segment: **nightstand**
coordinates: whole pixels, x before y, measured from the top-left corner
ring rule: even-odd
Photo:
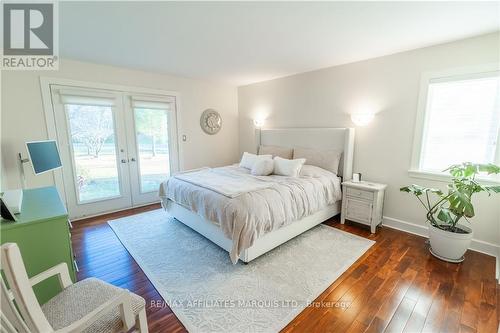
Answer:
[[[344,224],[346,219],[361,223],[371,227],[371,233],[375,233],[377,225],[378,225],[382,222],[384,198],[385,190],[388,185],[365,181],[357,182],[347,181],[342,183],[343,187],[342,202],[341,223]]]

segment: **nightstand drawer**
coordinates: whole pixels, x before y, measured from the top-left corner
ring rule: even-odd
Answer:
[[[347,195],[352,197],[361,198],[369,200],[373,200],[373,192],[359,189],[353,188],[348,187],[346,193]]]
[[[371,221],[371,217],[373,204],[370,202],[359,200],[353,199],[347,196],[347,200],[346,219],[352,219],[359,222],[370,223]]]

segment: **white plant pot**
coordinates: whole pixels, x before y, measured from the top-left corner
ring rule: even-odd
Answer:
[[[443,230],[433,226],[429,222],[429,238],[431,247],[430,252],[436,257],[442,260],[455,263],[464,261],[464,255],[470,245],[473,235],[473,233],[471,229],[461,225],[458,226],[469,233],[455,233]]]

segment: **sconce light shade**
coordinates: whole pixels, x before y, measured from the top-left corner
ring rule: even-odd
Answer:
[[[254,125],[256,128],[260,128],[264,126],[264,121],[265,123],[264,119],[254,119]]]
[[[368,113],[359,113],[357,114],[353,114],[351,115],[351,119],[355,125],[356,124],[358,126],[365,126],[369,124],[373,119],[374,118],[374,114]]]

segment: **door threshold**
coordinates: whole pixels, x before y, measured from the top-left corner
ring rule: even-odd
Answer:
[[[73,219],[71,219],[71,222],[77,222],[88,219],[97,217],[101,217],[106,215],[110,215],[116,213],[125,211],[138,208],[150,206],[157,205],[161,203],[161,201],[157,201],[155,202],[132,206],[116,210],[107,211],[91,215],[88,215],[80,217]]]

